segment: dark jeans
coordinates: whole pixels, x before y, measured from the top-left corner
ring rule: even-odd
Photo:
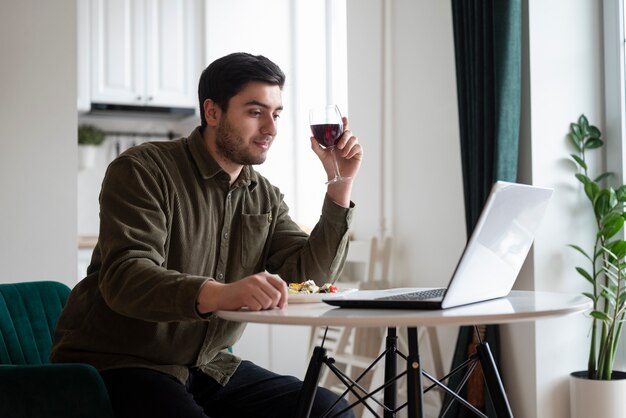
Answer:
[[[213,379],[198,370],[192,369],[188,380],[185,386],[169,375],[143,368],[127,368],[104,371],[100,372],[108,391],[116,418],[254,418],[258,417],[275,418],[294,418],[299,392],[303,382],[293,376],[281,376],[260,367],[248,361],[243,361],[226,385],[222,386]],[[319,418],[337,399],[337,395],[324,388],[318,388],[311,414],[311,418]],[[343,398],[333,409],[335,414],[349,405]],[[341,415],[342,418],[355,418],[351,410]]]

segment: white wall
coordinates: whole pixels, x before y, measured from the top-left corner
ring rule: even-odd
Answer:
[[[349,103],[352,127],[364,148],[364,160],[354,188],[353,200],[357,204],[354,219],[354,235],[361,240],[371,236],[391,236],[393,240],[391,283],[396,286],[443,286],[447,284],[466,241],[459,139],[451,7],[450,2],[432,2],[405,0],[348,0],[348,57]],[[437,330],[442,341],[444,365],[449,368],[458,327],[441,327]]]
[[[524,112],[521,138],[523,151],[521,180],[555,188],[554,196],[532,251],[533,262],[518,283],[520,288],[542,291],[579,292],[586,288],[584,281],[573,268],[586,262],[566,244],[576,244],[588,249],[593,241],[593,218],[578,182],[574,177],[574,166],[566,160],[573,151],[566,137],[571,122],[576,121],[580,113],[585,113],[591,122],[602,128],[604,121],[602,30],[602,3],[583,0],[529,0],[524,3],[525,37],[526,48],[524,58],[525,89],[523,103]],[[586,368],[588,320],[582,315],[558,319],[539,321],[534,324],[508,326],[503,332],[506,337],[504,349],[513,351],[513,355],[507,357],[507,380],[516,416],[556,418],[569,416],[568,373]],[[590,164],[600,173],[602,169],[602,156],[597,154]]]
[[[450,2],[416,2],[409,0],[386,2],[379,0],[348,0],[348,43],[349,97],[353,128],[364,147],[364,162],[355,186],[353,198],[357,205],[354,229],[356,237],[363,238],[374,235],[391,235],[394,240],[393,264],[395,285],[446,285],[466,241],[463,200],[451,12]],[[364,44],[368,46],[368,53],[363,53]]]
[[[75,282],[76,268],[76,17],[76,0],[62,0],[51,2],[25,0],[17,2],[3,0],[0,4],[0,55],[2,59],[0,74],[2,89],[0,96],[0,125],[3,129],[0,144],[0,283],[50,279],[71,285]]]
[[[355,215],[355,235],[361,237],[386,233],[394,237],[393,280],[399,284],[432,285],[445,283],[465,241],[455,84],[450,2],[430,2],[366,0],[348,0],[349,99],[354,130],[358,129],[365,148],[365,159],[354,197],[359,209]],[[520,181],[556,188],[554,199],[535,244],[516,286],[520,289],[573,292],[578,293],[585,286],[572,267],[583,262],[566,244],[590,242],[589,215],[567,158],[571,150],[566,142],[569,124],[584,112],[598,127],[603,125],[603,89],[601,3],[585,0],[525,0],[524,7],[523,101],[522,105]],[[501,327],[503,375],[515,417],[569,417],[567,378],[570,372],[584,368],[587,350],[586,319],[578,316]],[[455,342],[455,333],[449,332],[443,338],[443,346],[450,350]],[[367,54],[362,53],[363,44],[370,46]],[[449,354],[444,353],[445,366],[449,365]]]

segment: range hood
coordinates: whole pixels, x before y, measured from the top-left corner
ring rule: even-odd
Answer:
[[[156,118],[182,119],[191,116],[195,115],[195,108],[169,107],[147,106],[127,105],[103,103],[93,103],[92,101],[90,110],[87,114],[92,115],[110,116],[127,117]]]

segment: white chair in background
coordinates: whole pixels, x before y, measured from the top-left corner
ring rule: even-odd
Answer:
[[[335,284],[339,289],[362,288],[366,288],[368,283],[372,277],[375,262],[377,254],[377,237],[367,241],[350,240],[349,246],[343,273],[341,277],[337,280]],[[350,337],[352,333],[352,328],[336,327],[312,327],[310,342],[310,355],[315,346],[321,345],[325,335],[324,346],[332,355],[346,353],[351,346],[352,342]],[[386,261],[385,266],[390,265]]]
[[[312,327],[309,357],[314,347],[321,345],[325,333],[324,347],[335,361],[335,365],[353,379],[357,378],[385,348],[386,328]],[[390,288],[391,257],[392,241],[389,237],[382,240],[380,246],[378,238],[374,237],[369,240],[356,240],[350,241],[344,272],[337,283],[339,288],[381,289]],[[442,377],[444,371],[438,336],[435,327],[422,327],[419,331],[418,338],[422,361],[436,377]],[[382,384],[384,375],[384,362],[382,359],[359,383],[370,391]],[[328,367],[323,367],[320,376],[319,385],[330,389],[337,393],[343,393],[346,389]],[[438,390],[424,397],[425,407],[430,411],[439,411],[442,399],[442,395]],[[406,332],[398,329],[398,349],[402,352],[407,353]],[[406,379],[400,379],[398,389],[398,402],[404,402]],[[361,405],[356,412],[364,418],[375,416]],[[383,409],[372,402],[368,402],[378,414]],[[381,402],[382,390],[376,398]],[[401,367],[405,364],[399,360],[398,365]],[[425,388],[431,383],[424,381]],[[352,394],[348,399],[355,400]]]
[[[310,349],[310,355],[314,347],[323,344],[335,361],[335,365],[350,377],[355,378],[365,370],[380,353],[381,341],[384,345],[385,330],[378,328],[365,329],[348,327],[313,327],[311,332]],[[344,272],[336,284],[341,289],[349,288],[372,289],[388,287],[388,278],[390,264],[391,246],[391,238],[383,239],[383,245],[379,246],[377,237],[373,237],[369,240],[354,240],[350,241]],[[320,376],[319,385],[330,389],[338,393],[343,393],[346,389],[328,368],[323,367]],[[370,387],[376,371],[372,370],[361,383],[365,387]]]

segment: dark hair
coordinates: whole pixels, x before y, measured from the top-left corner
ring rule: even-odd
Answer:
[[[255,56],[251,54],[239,52],[227,55],[214,61],[202,72],[199,83],[198,93],[202,128],[206,127],[206,120],[204,114],[203,104],[206,99],[211,99],[226,113],[230,98],[238,94],[250,81],[258,81],[273,85],[278,85],[282,90],[285,80],[285,75],[277,65],[267,58],[261,55]]]

